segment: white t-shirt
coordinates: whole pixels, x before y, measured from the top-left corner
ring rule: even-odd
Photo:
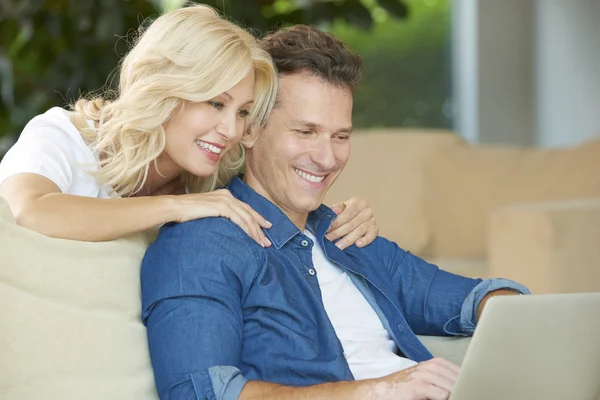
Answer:
[[[414,361],[396,355],[398,348],[383,325],[377,314],[343,269],[327,260],[315,237],[308,231],[303,232],[314,241],[312,253],[313,262],[322,294],[324,307],[344,350],[344,353],[352,373],[357,380],[382,377],[415,365]]]
[[[69,119],[70,112],[59,107],[55,107],[42,114],[35,117],[26,125],[17,142],[7,153],[0,164],[0,184],[10,177],[22,173],[33,173],[46,177],[56,184],[63,193],[98,198],[109,198],[117,196],[109,188],[100,186],[95,178],[87,172],[97,169],[98,156],[87,145],[79,132]]]

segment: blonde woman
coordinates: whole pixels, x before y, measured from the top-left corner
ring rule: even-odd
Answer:
[[[239,141],[245,131],[265,122],[276,96],[276,73],[269,57],[249,33],[221,17],[210,7],[197,5],[170,12],[158,17],[141,36],[121,63],[119,89],[111,101],[101,98],[81,99],[74,104],[72,111],[54,108],[32,119],[0,165],[0,195],[7,200],[18,224],[51,237],[88,241],[107,241],[172,221],[180,222],[205,217],[220,216],[228,218],[264,246],[271,245],[260,228],[269,228],[271,224],[245,204],[233,198],[227,190],[213,190],[227,182],[243,163],[243,155]],[[364,246],[375,238],[377,230],[371,211],[362,201],[353,199],[337,207],[342,213],[332,233],[333,239],[347,234],[345,246],[361,239]]]

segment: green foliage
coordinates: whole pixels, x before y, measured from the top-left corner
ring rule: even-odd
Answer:
[[[161,10],[152,1],[143,0],[0,0],[0,75],[2,82],[0,89],[0,137],[7,135],[16,136],[31,117],[55,105],[66,105],[82,93],[101,89],[127,50],[127,36],[148,18],[156,17]],[[283,24],[304,23],[317,24],[333,20],[340,17],[362,28],[370,28],[373,24],[373,17],[361,0],[310,1],[307,6],[301,7],[294,0],[209,0],[203,2],[222,10],[233,19],[260,32],[272,29]],[[370,0],[370,4],[379,2],[396,17],[404,17],[408,11],[402,0]],[[175,3],[182,3],[177,0],[169,0]]]
[[[127,52],[129,35],[161,13],[164,3],[182,4],[180,0],[37,0],[0,0],[0,139],[3,135],[15,138],[29,119],[53,106],[64,106],[84,93],[99,90],[106,84],[115,84],[109,77],[115,73],[119,59]],[[398,120],[399,109],[414,107],[414,102],[406,94],[414,91],[438,99],[440,78],[433,72],[429,73],[421,64],[441,63],[444,37],[440,34],[448,23],[437,14],[430,17],[432,23],[428,28],[412,26],[413,9],[423,9],[422,3],[436,0],[208,0],[199,2],[214,6],[244,26],[254,29],[257,34],[288,24],[305,23],[329,27],[364,57],[367,70],[365,83],[357,95],[356,125],[389,124],[402,124]],[[421,76],[432,77],[429,81],[406,79],[416,68]],[[411,40],[411,35],[422,37],[417,41]],[[407,25],[403,21],[410,13]],[[2,153],[2,141],[0,140],[0,157]],[[432,107],[438,107],[436,99]]]
[[[14,1],[0,0],[0,66],[0,76],[2,80],[0,103],[0,135],[16,135],[30,118],[55,105],[62,105],[77,97],[81,91],[89,91],[101,88],[127,48],[126,41],[122,37],[140,24],[144,17],[158,14],[154,5],[146,0],[98,0],[86,1],[50,0],[44,1],[24,0]]]
[[[364,32],[342,21],[336,21],[332,28],[332,32],[362,56],[365,68],[364,79],[355,96],[354,117],[354,126],[361,127],[408,126],[419,127],[437,127],[444,128],[450,126],[448,98],[450,83],[449,33],[451,12],[449,0],[432,0],[426,1],[408,0],[412,15],[409,19],[401,21],[382,18],[370,32]]]

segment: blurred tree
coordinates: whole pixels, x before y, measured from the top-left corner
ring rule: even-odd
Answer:
[[[365,73],[362,83],[355,94],[353,124],[357,127],[409,127],[450,128],[452,121],[451,82],[451,0],[406,0],[410,9],[410,19],[400,21],[384,17],[377,18],[378,13],[374,13],[377,21],[373,28],[367,32],[338,19],[331,28],[332,33],[345,42],[363,58]]]
[[[119,60],[127,51],[128,33],[158,15],[162,10],[164,1],[134,0],[0,0],[0,139],[5,135],[15,137],[30,118],[52,106],[66,104],[83,92],[93,91],[103,87],[105,83],[114,84],[108,77],[115,69]],[[371,9],[375,6],[386,11],[395,18],[407,17],[408,9],[405,0],[209,0],[197,2],[212,5],[246,27],[262,32],[286,24],[302,23],[317,24],[331,21],[340,18],[362,29],[370,29],[374,23]],[[0,141],[0,158],[2,153]]]

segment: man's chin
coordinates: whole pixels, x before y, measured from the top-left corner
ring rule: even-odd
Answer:
[[[318,199],[312,199],[308,200],[308,199],[297,203],[296,205],[298,210],[302,210],[304,212],[309,213],[319,208],[322,203],[322,199],[320,198]]]

